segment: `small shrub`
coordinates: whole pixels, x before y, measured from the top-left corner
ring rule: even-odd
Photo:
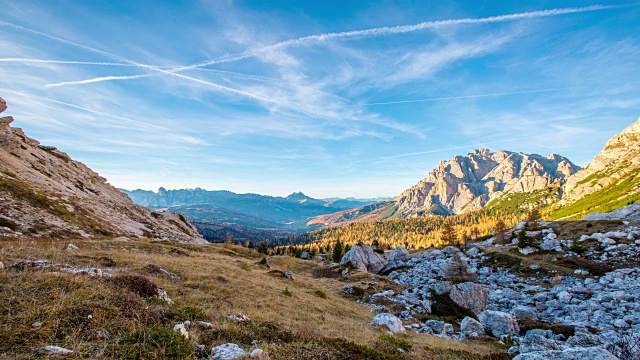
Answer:
[[[448,294],[439,295],[432,291],[429,298],[432,300],[431,315],[441,317],[448,322],[453,323],[464,318],[464,317],[468,316],[476,320],[478,320],[476,315],[470,310],[460,306],[451,299]]]
[[[405,351],[413,351],[413,346],[410,342],[410,337],[407,335],[401,335],[397,337],[386,334],[381,334],[379,338],[379,342],[376,344],[383,345],[377,347],[382,348],[387,348],[392,351],[396,349],[401,349]]]
[[[126,336],[117,344],[110,344],[107,348],[107,354],[111,357],[121,359],[187,359],[192,358],[193,352],[193,346],[190,341],[171,329],[160,327],[149,327],[151,328],[138,329]]]
[[[184,307],[177,307],[172,311],[177,319],[181,320],[196,321],[207,321],[208,317],[206,313],[200,308],[192,306],[186,306]]]
[[[615,338],[610,340],[605,346],[606,349],[621,360],[636,360],[640,359],[640,335],[629,332],[622,332],[617,334]]]
[[[158,294],[158,289],[157,285],[150,280],[142,276],[138,275],[122,275],[120,276],[116,276],[112,278],[112,282],[117,286],[126,288],[130,291],[137,294],[141,297],[145,298],[152,297]]]
[[[260,262],[260,265],[265,265],[267,264],[267,260],[266,257],[264,257],[260,260],[259,264]]]
[[[241,269],[247,271],[251,271],[251,266],[248,264],[243,264],[242,266],[241,264]]]
[[[282,293],[283,295],[288,297],[292,297],[293,295],[289,289],[287,288],[284,289]]]
[[[522,319],[517,321],[520,329],[520,334],[525,335],[527,331],[535,329],[551,330],[555,334],[562,334],[565,338],[569,338],[575,334],[575,330],[574,327],[561,324],[562,323],[551,323],[538,320],[528,319]]]
[[[583,269],[588,271],[592,275],[598,276],[602,276],[609,272],[613,271],[614,269],[612,266],[602,263],[597,262],[582,258],[563,258],[558,261],[561,265],[574,269]]]
[[[326,265],[322,265],[322,266],[317,267],[312,270],[312,277],[315,278],[334,278],[342,276],[330,266]]]
[[[327,298],[327,294],[325,292],[321,290],[317,290],[316,292],[315,290],[315,295],[323,299],[326,299]]]

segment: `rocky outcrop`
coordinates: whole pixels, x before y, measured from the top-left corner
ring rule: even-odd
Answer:
[[[604,213],[597,212],[591,213],[584,217],[583,220],[616,220],[620,219],[625,220],[640,220],[640,203],[636,204],[632,204],[622,208],[614,210],[610,212]]]
[[[406,260],[409,256],[409,252],[404,247],[398,246],[389,254],[389,261],[392,262],[398,261],[402,261]]]
[[[465,317],[460,323],[460,328],[461,332],[465,335],[470,335],[474,334],[476,336],[485,335],[484,327],[481,323],[474,319],[470,317]]]
[[[489,296],[489,290],[479,284],[472,282],[466,282],[455,285],[451,289],[449,295],[451,299],[459,305],[472,311],[476,314],[480,314],[486,309]]]
[[[548,360],[552,359],[559,360],[616,360],[620,359],[606,350],[599,348],[572,348],[565,350],[551,350],[521,354],[515,357],[514,360]]]
[[[519,331],[519,327],[515,317],[503,312],[488,310],[479,315],[478,318],[481,323],[487,332],[498,338],[504,335],[512,336],[517,335]]]
[[[364,244],[360,245],[355,245],[342,257],[340,264],[343,265],[347,265],[359,271],[364,272],[366,271],[376,273],[384,268],[388,261],[381,255],[375,252],[371,246]]]
[[[564,157],[554,154],[545,157],[535,154],[531,155],[505,151],[491,152],[487,149],[480,149],[465,156],[456,156],[448,161],[443,161],[423,180],[413,187],[407,190],[396,199],[400,212],[416,213],[427,212],[437,209],[443,209],[452,214],[478,209],[507,192],[517,193],[530,192],[543,189],[554,183],[558,183],[577,172],[580,168]]]
[[[606,187],[629,175],[635,174],[640,166],[640,119],[618,134],[611,138],[590,164],[567,179],[564,189],[562,204],[568,204]]]
[[[168,212],[156,213],[135,204],[131,199],[111,185],[105,179],[82,163],[72,160],[66,153],[49,146],[43,146],[37,141],[26,136],[22,130],[10,126],[13,118],[0,118],[0,213],[8,226],[0,227],[0,233],[6,236],[19,236],[23,234],[38,237],[64,237],[102,238],[117,237],[163,239],[168,240],[204,242],[195,229],[184,217]]]
[[[4,112],[7,108],[7,105],[4,99],[0,98],[0,113]]]
[[[393,315],[388,313],[382,313],[375,316],[371,324],[377,327],[386,327],[390,333],[395,334],[405,334],[405,329],[400,319]]]
[[[212,357],[211,358],[215,360],[230,360],[246,356],[248,354],[244,350],[237,345],[232,343],[227,343],[211,348]]]

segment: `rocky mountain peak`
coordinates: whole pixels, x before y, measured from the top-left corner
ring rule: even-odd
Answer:
[[[296,192],[292,193],[286,197],[287,199],[296,201],[310,199],[310,197],[306,196],[304,193],[300,192]]]
[[[447,209],[451,214],[474,210],[483,207],[492,200],[507,192],[529,192],[542,189],[558,181],[562,181],[579,170],[580,168],[564,157],[554,154],[544,157],[540,155],[505,151],[492,152],[488,149],[480,148],[464,156],[455,156],[450,160],[440,162],[426,178],[396,198],[400,211],[407,213],[427,213],[435,209]]]
[[[111,185],[105,179],[82,163],[73,160],[65,153],[52,146],[43,146],[37,141],[26,136],[21,129],[8,126],[14,120],[9,117],[4,117],[0,129],[0,210],[0,234],[7,236],[15,236],[24,233],[39,237],[57,237],[62,236],[92,238],[115,237],[123,236],[130,238],[146,237],[180,241],[204,241],[189,222],[173,213],[155,213],[134,203],[131,199]],[[0,98],[1,108],[6,108],[6,102]]]

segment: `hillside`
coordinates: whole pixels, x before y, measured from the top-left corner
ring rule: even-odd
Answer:
[[[27,137],[21,129],[10,127],[13,117],[0,117],[0,233],[4,236],[19,236],[26,233],[30,236],[56,238],[66,237],[101,238],[122,236],[132,238],[160,238],[181,241],[204,241],[193,227],[185,218],[169,212],[155,213],[134,203],[125,195],[112,186],[102,177],[83,164],[73,160],[65,153],[53,147],[41,145],[38,141]],[[3,99],[0,103],[0,112],[7,108]]]
[[[618,134],[611,138],[590,164],[568,179],[563,189],[564,195],[561,202],[551,211],[550,218],[578,219],[592,212],[608,212],[636,202],[640,201],[640,119]]]
[[[363,281],[367,281],[367,291],[372,293],[399,286],[383,277],[367,273],[351,275],[347,278],[317,277],[316,272],[322,265],[286,256],[266,257],[268,265],[259,264],[263,255],[254,250],[231,245],[176,244],[162,241],[150,243],[140,242],[73,240],[78,250],[64,250],[69,240],[39,240],[23,238],[18,242],[13,239],[0,239],[0,259],[6,268],[0,270],[3,297],[0,304],[0,359],[47,358],[51,345],[74,351],[68,358],[113,359],[185,359],[210,358],[211,348],[231,342],[249,352],[259,348],[266,353],[257,359],[400,359],[468,359],[491,360],[509,359],[494,338],[482,338],[475,341],[463,342],[410,331],[403,335],[392,335],[371,325],[374,315],[370,306],[357,303],[357,296],[342,293],[345,286],[358,287]],[[270,268],[291,271],[295,279],[288,279],[269,272]],[[164,289],[171,302],[164,301],[154,295],[158,287]],[[92,270],[95,276],[80,272],[70,273],[74,269]],[[182,324],[189,338],[182,336],[178,325]]]

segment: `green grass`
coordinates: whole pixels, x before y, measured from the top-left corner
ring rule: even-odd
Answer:
[[[487,205],[487,209],[497,213],[508,213],[515,214],[526,213],[529,209],[530,206],[538,205],[536,206],[545,205],[550,202],[554,202],[558,201],[558,195],[557,188],[553,187],[547,187],[547,188],[529,193],[508,193],[493,201]]]
[[[596,212],[607,212],[615,210],[628,205],[632,203],[640,201],[640,175],[636,172],[630,174],[617,182],[591,194],[587,195],[573,203],[569,204],[554,211],[548,215],[548,219],[555,220],[559,219],[568,220],[575,220],[581,218],[589,213]]]

